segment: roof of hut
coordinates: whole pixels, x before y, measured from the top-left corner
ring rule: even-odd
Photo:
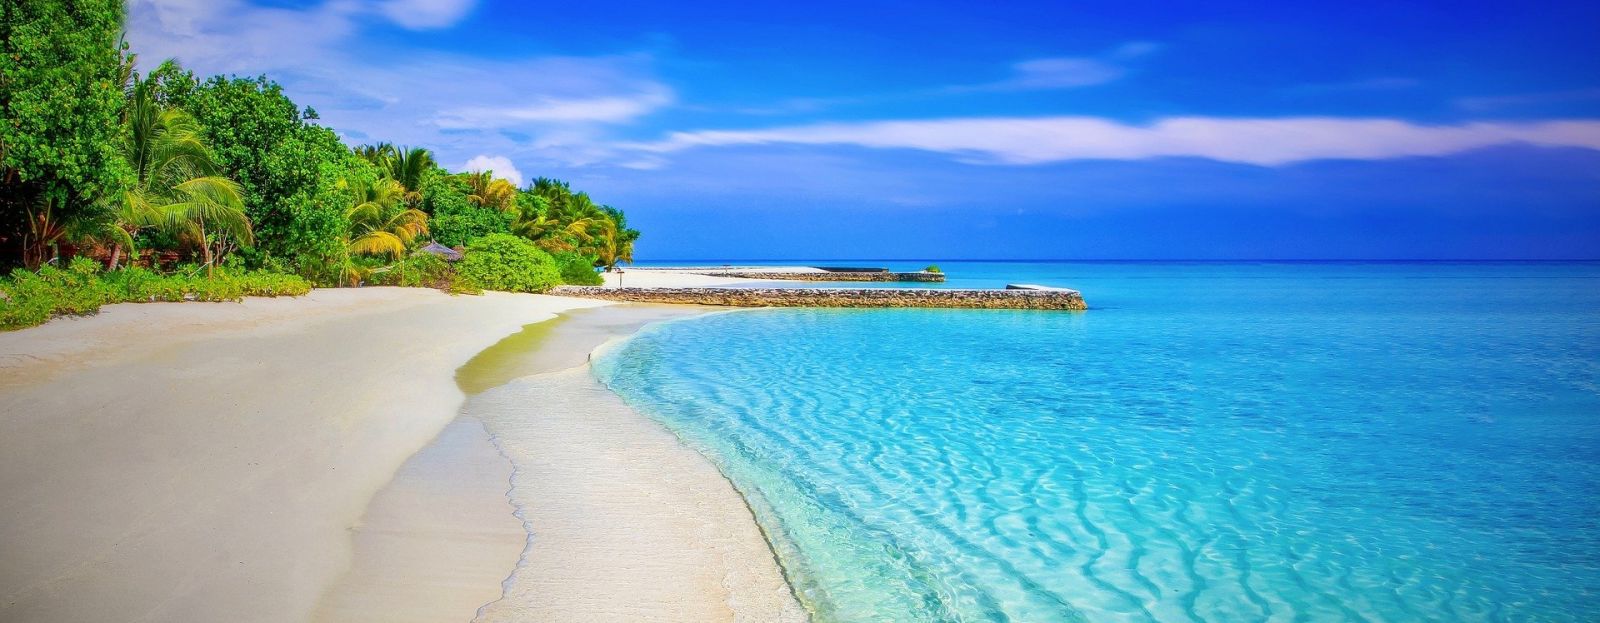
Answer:
[[[425,252],[434,254],[442,257],[448,261],[454,262],[462,258],[462,253],[449,247],[436,242],[432,242],[418,250],[421,252]]]

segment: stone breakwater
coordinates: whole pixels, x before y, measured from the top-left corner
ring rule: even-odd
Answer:
[[[708,276],[768,280],[823,282],[944,282],[946,278],[943,273],[916,271],[918,272],[893,272],[881,270],[843,271],[783,272],[761,271],[716,270],[718,271],[694,271],[695,273]]]
[[[911,308],[1020,309],[1049,310],[1086,310],[1087,306],[1079,291],[1065,289],[1047,290],[907,289],[855,288],[619,288],[592,286],[559,286],[548,293],[554,295],[592,298],[616,301],[746,307]]]

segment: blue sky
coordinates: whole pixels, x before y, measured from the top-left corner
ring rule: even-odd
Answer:
[[[269,74],[353,144],[380,140],[430,147],[448,167],[491,169],[518,182],[542,175],[568,179],[603,202],[622,207],[645,236],[637,246],[640,259],[982,258],[1096,259],[1227,258],[1600,258],[1600,36],[1600,3],[1174,2],[926,2],[560,3],[457,0],[132,0],[128,38],[146,63],[170,56],[203,73]]]

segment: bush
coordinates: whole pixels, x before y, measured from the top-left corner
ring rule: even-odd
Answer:
[[[570,285],[580,285],[587,286],[602,285],[604,281],[603,277],[595,271],[594,258],[574,253],[559,253],[554,256],[559,271],[561,282]]]
[[[498,233],[508,233],[515,216],[497,208],[476,205],[468,199],[470,190],[459,176],[445,175],[434,175],[423,184],[422,210],[430,215],[429,233],[434,241],[449,247],[457,247],[477,238]]]
[[[453,279],[453,271],[449,262],[432,253],[420,252],[392,264],[380,272],[372,272],[369,282],[376,285],[411,287],[428,287],[449,290]]]
[[[462,285],[472,288],[513,292],[544,292],[561,283],[560,274],[554,259],[526,239],[507,234],[492,234],[477,239],[467,246],[464,258],[459,263],[457,270]]]
[[[220,267],[212,278],[205,278],[198,267],[187,265],[174,274],[164,275],[142,268],[132,267],[101,274],[99,262],[80,257],[73,260],[65,270],[51,266],[42,267],[37,273],[20,269],[13,271],[9,278],[0,279],[0,330],[12,330],[44,323],[55,315],[85,315],[97,312],[102,305],[114,303],[198,300],[203,301],[237,301],[246,296],[297,296],[309,292],[311,285],[299,276],[261,271],[245,272]]]
[[[924,272],[935,273],[942,273],[942,269],[937,265],[929,265],[923,269]]]

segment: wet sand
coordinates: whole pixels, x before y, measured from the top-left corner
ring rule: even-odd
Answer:
[[[708,461],[679,443],[669,432],[631,410],[590,376],[586,362],[592,350],[652,322],[705,313],[694,307],[628,305],[579,310],[530,326],[478,354],[457,372],[456,381],[472,398],[443,435],[410,460],[373,501],[356,532],[351,570],[327,591],[315,618],[326,622],[488,621],[804,621],[805,614],[793,597],[744,502]]]

